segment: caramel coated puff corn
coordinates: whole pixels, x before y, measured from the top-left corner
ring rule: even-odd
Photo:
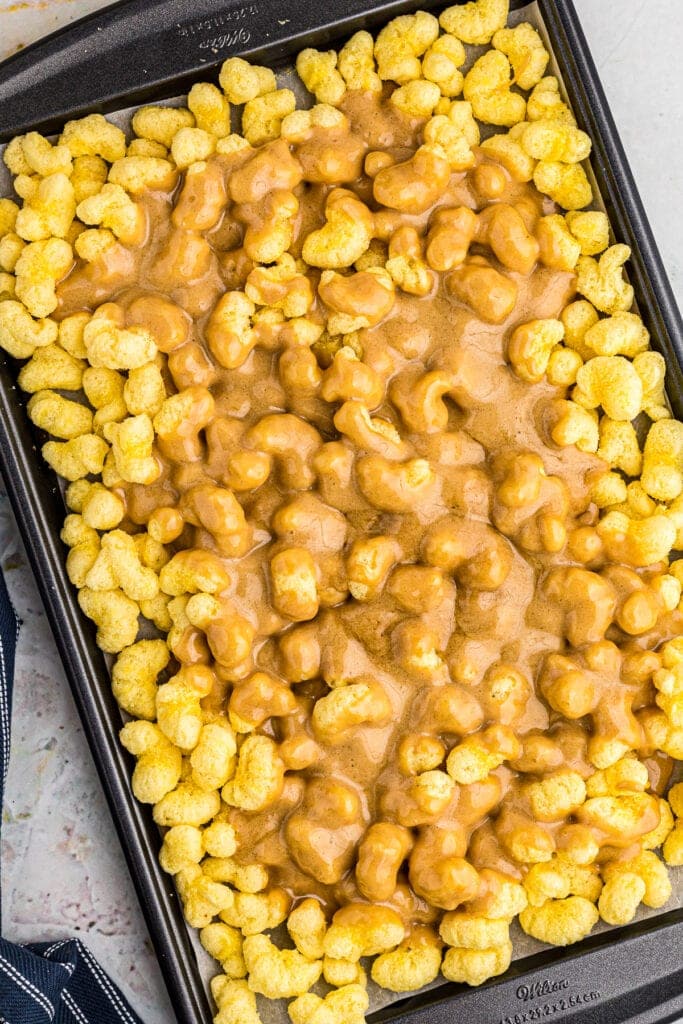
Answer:
[[[366,251],[371,241],[374,224],[371,212],[352,192],[342,189],[334,189],[328,196],[325,207],[326,222],[323,227],[310,233],[305,240],[302,253],[304,261],[310,266],[328,269],[336,269],[350,267]]]
[[[406,932],[405,925],[396,911],[387,906],[356,903],[350,903],[336,912],[324,940],[324,947],[326,955],[339,959],[358,961],[364,956],[372,956],[392,950],[404,940]]]
[[[573,445],[581,451],[588,452],[596,452],[599,445],[599,422],[597,414],[593,411],[586,409],[572,401],[557,399],[550,403],[548,409],[549,418],[548,431],[553,442],[562,448]]]
[[[545,320],[535,320],[516,327],[512,334],[508,348],[508,358],[517,376],[526,381],[539,382],[547,370],[551,354],[563,339],[565,331],[564,326],[559,320],[547,319]]]
[[[560,270],[573,271],[581,254],[581,246],[573,236],[565,219],[560,215],[555,214],[542,217],[538,225],[536,234],[540,249],[540,261],[546,266]]]
[[[381,92],[382,88],[381,80],[376,70],[374,55],[375,42],[371,34],[365,31],[361,31],[354,34],[338,53],[337,68],[345,82],[348,90],[360,90],[377,93]]]
[[[481,149],[489,158],[502,166],[510,174],[513,179],[520,182],[528,182],[532,179],[536,163],[524,150],[517,137],[513,138],[512,133],[492,134],[481,143]]]

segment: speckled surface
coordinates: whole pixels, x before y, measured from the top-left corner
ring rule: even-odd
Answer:
[[[170,1024],[174,1019],[91,759],[4,493],[0,491],[0,558],[15,605],[24,622],[18,652],[14,701],[12,757],[3,819],[1,896],[4,934],[15,941],[52,940],[72,934],[84,938],[147,1024]],[[669,0],[575,0],[679,302],[683,304],[683,177],[679,171],[683,160],[683,72],[680,57],[683,47],[683,5]],[[0,1],[0,57],[74,18],[105,5],[104,0],[28,0],[22,3]]]

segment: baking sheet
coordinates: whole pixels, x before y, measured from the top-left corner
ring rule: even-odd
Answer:
[[[514,25],[527,20],[538,30],[551,56],[546,74],[554,74],[563,84],[563,77],[555,57],[547,30],[539,6],[535,1],[510,13],[508,24]],[[205,951],[199,942],[197,930],[185,925],[197,962],[198,969],[208,995],[210,979],[220,972],[219,965]],[[674,888],[672,897],[663,910],[655,910],[641,906],[635,921],[656,917],[683,906],[683,870],[669,869]],[[526,935],[515,921],[511,929],[514,950],[513,961],[528,957],[548,947]],[[277,70],[278,85],[294,90],[300,107],[310,106],[313,100],[303,87],[291,64]],[[265,1024],[286,1024],[290,1021],[286,1011],[287,1000],[272,1001],[258,996],[259,1011]],[[406,994],[394,994],[379,988],[369,977],[368,990],[370,998],[369,1013],[404,999]],[[108,119],[128,130],[133,113],[140,107],[136,106],[107,114]],[[593,208],[606,210],[592,168],[588,162],[585,166],[593,188],[595,198]],[[4,165],[0,163],[0,195],[11,195],[11,179]],[[274,933],[274,940],[283,946],[292,945],[283,926]],[[464,70],[488,47],[467,47],[470,58]],[[612,931],[612,927],[601,922],[591,933],[596,934]],[[167,105],[181,105],[186,97],[180,96],[164,101]],[[482,130],[482,138],[501,130],[492,126]],[[444,979],[440,978],[422,991],[436,988],[444,984]],[[321,982],[313,990],[322,994],[330,988]],[[675,777],[683,776],[683,764],[678,764]],[[128,720],[128,716],[121,712],[121,724]],[[113,659],[107,655],[107,664],[111,664]],[[368,959],[366,966],[369,970],[372,961]],[[239,123],[235,122],[234,129],[239,131]],[[0,146],[0,156],[4,151],[5,146]]]

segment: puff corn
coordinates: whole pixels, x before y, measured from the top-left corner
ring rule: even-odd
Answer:
[[[618,926],[670,899],[670,870],[683,864],[683,795],[668,783],[683,742],[683,436],[665,397],[665,360],[652,349],[624,269],[630,255],[596,208],[585,163],[592,146],[547,70],[549,55],[532,25],[507,26],[507,0],[474,0],[439,12],[398,16],[376,35],[358,31],[339,51],[303,50],[295,66],[314,103],[304,111],[271,70],[230,57],[214,84],[198,83],[182,107],[143,107],[132,118],[133,141],[99,114],[69,122],[54,145],[35,132],[14,140],[4,153],[17,195],[0,201],[0,345],[14,361],[47,462],[67,481],[67,572],[112,664],[112,687],[128,720],[120,740],[136,760],[131,787],[162,830],[161,866],[173,876],[188,920],[223,971],[212,982],[217,1024],[258,1024],[261,999],[286,999],[292,1024],[361,1024],[368,1010],[367,977],[393,993],[413,992],[439,977],[476,986],[508,970],[511,922],[542,942],[565,946],[584,938],[599,920]]]

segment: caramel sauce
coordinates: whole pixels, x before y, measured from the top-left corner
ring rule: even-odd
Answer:
[[[208,317],[223,292],[242,287],[253,265],[241,246],[246,224],[260,223],[272,188],[286,188],[276,162],[263,163],[261,196],[245,206],[226,199],[220,219],[206,231],[179,228],[172,220],[179,193],[142,196],[148,227],[145,244],[133,250],[117,245],[94,264],[78,266],[59,287],[59,317],[112,300],[126,312],[139,297],[160,292],[191,317],[189,340],[162,363],[169,392],[199,383],[209,388],[216,404],[213,421],[200,435],[201,457],[175,462],[156,452],[163,471],[155,484],[123,486],[129,530],[143,526],[157,507],[182,505],[183,496],[202,482],[227,486],[229,458],[245,448],[245,434],[266,415],[295,414],[318,430],[322,445],[336,444],[325,470],[313,469],[311,486],[293,487],[275,470],[259,488],[236,493],[252,531],[251,549],[240,558],[225,558],[231,574],[230,602],[257,632],[247,675],[258,669],[286,679],[282,640],[302,628],[321,655],[312,677],[289,678],[297,710],[285,718],[269,718],[258,729],[280,743],[303,736],[315,742],[318,756],[309,767],[288,771],[280,800],[262,811],[226,810],[239,838],[238,861],[268,865],[271,881],[294,896],[317,895],[329,909],[362,898],[353,876],[360,842],[373,821],[402,822],[436,864],[446,835],[458,857],[467,857],[477,870],[489,867],[520,878],[522,870],[504,844],[509,830],[532,820],[525,784],[552,769],[569,768],[587,777],[594,772],[586,748],[595,728],[614,736],[634,722],[632,708],[653,703],[651,691],[613,675],[599,677],[602,715],[568,721],[550,708],[540,685],[548,655],[569,650],[561,603],[548,597],[545,586],[550,573],[577,564],[566,548],[533,551],[519,541],[528,508],[515,517],[498,502],[497,459],[512,452],[539,456],[568,531],[598,517],[589,497],[589,476],[606,468],[599,458],[550,442],[545,413],[548,400],[565,395],[564,389],[517,379],[505,358],[511,329],[532,319],[557,317],[576,292],[574,275],[537,266],[526,275],[503,268],[486,246],[474,242],[470,252],[483,257],[518,287],[515,308],[502,324],[487,323],[450,293],[441,274],[431,294],[420,297],[399,292],[383,321],[358,333],[363,362],[390,386],[371,415],[397,428],[403,457],[428,460],[435,479],[416,506],[404,512],[377,508],[343,466],[360,452],[333,425],[339,402],[324,402],[314,372],[310,386],[285,387],[280,362],[287,347],[265,336],[237,369],[224,369],[212,355],[204,338]],[[466,734],[503,718],[492,711],[487,673],[501,663],[513,666],[528,682],[528,692],[507,719],[522,742],[545,737],[547,759],[539,769],[498,766],[484,782],[455,786],[446,806],[431,814],[416,805],[412,777],[400,771],[398,748],[407,735],[437,737],[445,754]],[[438,601],[420,611],[408,611],[388,585],[367,602],[349,596],[345,558],[355,540],[382,535],[396,542],[398,564],[424,563],[425,536],[449,515],[458,518],[464,545],[477,546],[482,525],[491,526],[509,556],[509,570],[498,588],[475,587],[445,571]],[[333,183],[350,189],[372,204],[372,182],[362,171],[365,153],[381,149],[400,162],[414,152],[420,127],[372,96],[351,93],[342,104],[351,128],[333,133],[318,130],[292,151],[303,169],[291,253],[299,257],[304,237],[324,223],[324,203]],[[294,624],[272,607],[269,564],[275,553],[293,544],[310,550],[318,567],[321,608],[311,624]],[[336,683],[368,679],[379,684],[391,708],[385,722],[360,724],[321,744],[311,723],[312,708]],[[446,397],[447,425],[439,431],[410,431],[391,396],[396,381],[419,379],[428,370],[456,376],[455,398]],[[438,201],[423,212],[401,214],[396,222],[425,232],[436,208],[468,207],[478,212],[489,204],[475,190],[475,170],[453,175]],[[400,631],[406,622],[435,637],[436,664],[421,674],[406,667]],[[497,201],[522,208],[531,222],[554,208],[533,186],[508,180]],[[447,691],[479,710],[459,734],[435,709],[435,698]],[[432,920],[435,912],[405,884],[387,901],[413,923]],[[295,534],[276,535],[272,522],[277,511],[303,494],[312,498]],[[225,714],[232,689],[242,684],[217,668],[216,692],[204,701],[207,714]],[[207,161],[226,186],[253,155],[248,151]],[[209,530],[189,524],[175,545],[221,551]],[[652,648],[682,627],[677,612],[636,643]],[[657,755],[646,760],[655,792],[662,792],[670,772],[670,759]],[[195,630],[179,652],[189,662],[206,657],[206,647]],[[327,313],[317,294],[319,271],[307,270],[317,300],[307,317],[322,323]],[[630,639],[612,624],[606,637],[621,646]],[[541,825],[552,842],[565,821]],[[412,882],[412,869],[403,864],[398,882]],[[346,821],[336,809],[341,799],[351,807]],[[305,824],[306,845],[296,839]]]

